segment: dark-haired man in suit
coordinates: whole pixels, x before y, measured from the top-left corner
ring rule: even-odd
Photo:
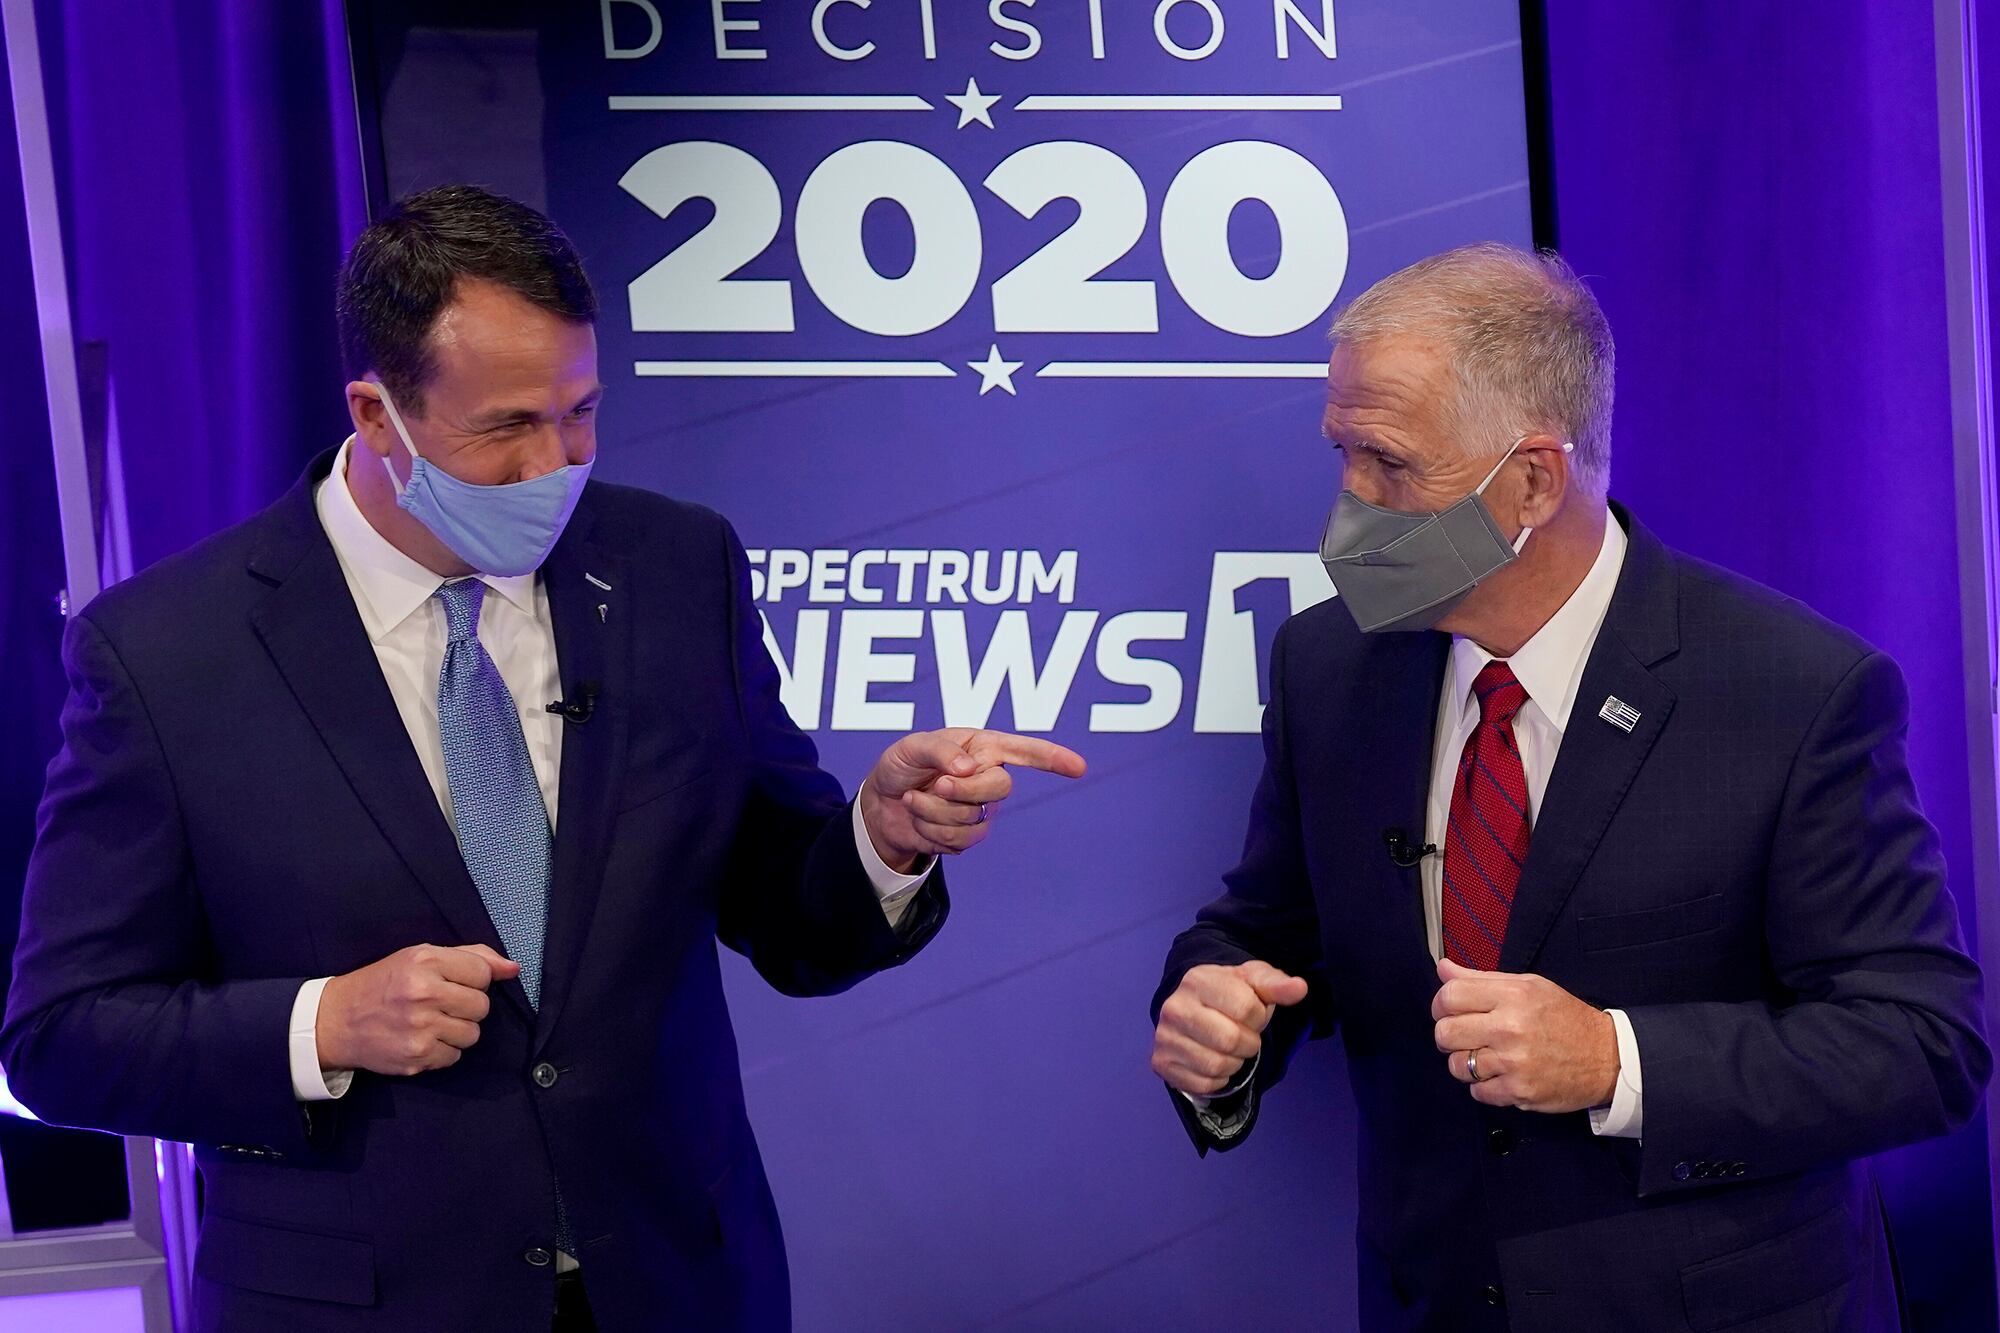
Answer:
[[[780,1226],[747,1118],[714,944],[718,936],[788,995],[831,994],[911,957],[940,929],[948,904],[934,857],[976,845],[1017,764],[1080,776],[1081,759],[1045,741],[963,729],[915,735],[891,745],[850,804],[783,710],[735,533],[711,511],[587,479],[596,449],[595,299],[573,247],[545,216],[473,188],[447,187],[405,199],[358,238],[338,287],[354,434],[269,510],[103,594],[69,626],[64,748],[49,772],[0,1053],[16,1093],[46,1119],[195,1143],[206,1203],[195,1260],[193,1326],[206,1330],[784,1329],[790,1305]]]
[[[1920,813],[1904,759],[1904,684],[1890,659],[1794,602],[1669,550],[1607,496],[1613,343],[1595,299],[1558,258],[1482,244],[1392,274],[1337,319],[1324,431],[1345,457],[1345,483],[1321,550],[1340,597],[1287,623],[1274,648],[1265,755],[1242,862],[1173,948],[1156,998],[1154,1064],[1199,1149],[1240,1145],[1302,1038],[1341,1032],[1360,1112],[1359,1322],[1365,1330],[1895,1330],[1899,1304],[1869,1154],[1953,1129],[1973,1114],[1989,1074],[1978,970],[1964,951],[1934,832]]]

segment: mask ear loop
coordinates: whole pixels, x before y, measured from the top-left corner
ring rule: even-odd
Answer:
[[[1481,495],[1508,459],[1512,457],[1528,436],[1524,435],[1517,439],[1495,464],[1472,494]],[[1531,524],[1523,528],[1511,545],[1515,555],[1519,555],[1534,528]],[[1565,441],[1561,445],[1566,456],[1574,451],[1574,442]]]
[[[1527,437],[1525,435],[1516,439],[1506,452],[1500,457],[1472,493],[1480,496],[1498,473],[1501,468],[1515,453]]]
[[[413,444],[402,419],[385,384],[379,381],[371,381],[378,390],[379,398],[399,439],[411,455],[413,463],[421,458]],[[396,494],[400,497],[405,491],[405,484],[397,475],[388,457],[384,456],[382,461],[392,481]]]

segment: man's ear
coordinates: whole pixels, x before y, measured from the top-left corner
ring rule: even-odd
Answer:
[[[1543,526],[1561,510],[1573,478],[1570,469],[1570,445],[1553,435],[1543,432],[1528,435],[1516,451],[1529,464],[1521,499],[1523,526]]]
[[[394,431],[375,384],[365,380],[355,380],[346,385],[347,402],[357,441],[381,457],[388,457],[394,445]]]

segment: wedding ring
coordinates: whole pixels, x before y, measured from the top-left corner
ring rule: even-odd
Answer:
[[[1475,1083],[1482,1081],[1477,1068],[1477,1050],[1467,1052],[1467,1067],[1470,1080]]]
[[[983,824],[987,822],[988,818],[988,812],[987,803],[981,803],[979,809],[979,816],[976,823]]]

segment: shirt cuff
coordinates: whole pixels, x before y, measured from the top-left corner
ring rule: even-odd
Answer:
[[[858,794],[851,806],[851,819],[858,855],[890,925],[899,925],[917,891],[936,865],[936,857],[930,857],[913,875],[900,874],[887,865],[875,847],[866,827]]]
[[[318,978],[302,985],[295,999],[289,1024],[289,1059],[292,1088],[296,1099],[302,1102],[335,1100],[345,1095],[354,1079],[352,1070],[323,1071],[319,1063],[316,1036],[317,1015],[323,991],[331,978]]]
[[[1248,1087],[1253,1080],[1261,1060],[1261,1049],[1251,1057],[1240,1069],[1232,1081],[1216,1093],[1204,1096],[1184,1092],[1180,1093],[1198,1110],[1207,1110],[1214,1102],[1234,1097]]]
[[[1628,1017],[1621,1009],[1606,1010],[1614,1024],[1619,1058],[1619,1070],[1612,1100],[1608,1107],[1594,1108],[1588,1112],[1592,1132],[1598,1136],[1637,1139],[1642,1138],[1643,1116],[1643,1086],[1639,1053],[1633,1028]]]
[[[1261,1051],[1245,1064],[1231,1084],[1211,1096],[1200,1096],[1183,1092],[1179,1093],[1194,1107],[1196,1119],[1205,1131],[1217,1141],[1225,1143],[1238,1137],[1248,1128],[1251,1120],[1252,1100],[1242,1094],[1252,1085],[1261,1056]]]

